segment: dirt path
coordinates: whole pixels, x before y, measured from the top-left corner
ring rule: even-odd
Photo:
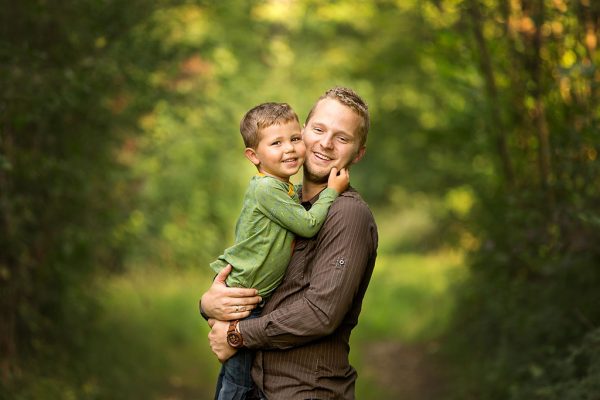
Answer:
[[[362,371],[362,376],[377,383],[378,386],[385,389],[393,399],[412,400],[444,400],[444,380],[443,369],[436,353],[437,347],[434,343],[413,345],[407,345],[392,341],[387,342],[375,342],[364,345],[363,352],[363,366],[369,366]]]

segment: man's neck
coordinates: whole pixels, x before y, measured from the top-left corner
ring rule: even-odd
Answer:
[[[306,179],[303,179],[302,190],[302,197],[303,201],[309,201],[327,187],[327,183],[317,183],[311,182]]]

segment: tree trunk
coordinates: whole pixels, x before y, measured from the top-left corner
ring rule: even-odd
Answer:
[[[501,116],[496,83],[492,67],[490,56],[484,36],[481,22],[482,18],[478,0],[469,0],[468,14],[469,14],[479,56],[479,69],[484,79],[486,92],[488,99],[491,122],[491,127],[494,137],[503,175],[509,186],[513,186],[514,175],[507,143],[507,130]]]

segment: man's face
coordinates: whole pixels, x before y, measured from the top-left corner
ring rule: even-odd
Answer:
[[[311,182],[318,183],[327,182],[330,171],[333,167],[341,169],[359,161],[364,154],[365,146],[361,146],[358,131],[361,121],[360,116],[347,106],[334,99],[326,98],[319,101],[313,112],[311,118],[303,129],[303,139],[306,146],[306,157],[304,167],[304,178]]]

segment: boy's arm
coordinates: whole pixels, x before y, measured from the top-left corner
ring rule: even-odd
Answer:
[[[338,195],[336,191],[330,188],[326,188],[320,195],[319,198],[308,211],[288,194],[287,190],[272,179],[263,179],[257,186],[255,194],[259,210],[270,219],[290,231],[302,237],[312,237],[318,232],[326,218],[329,208]]]

